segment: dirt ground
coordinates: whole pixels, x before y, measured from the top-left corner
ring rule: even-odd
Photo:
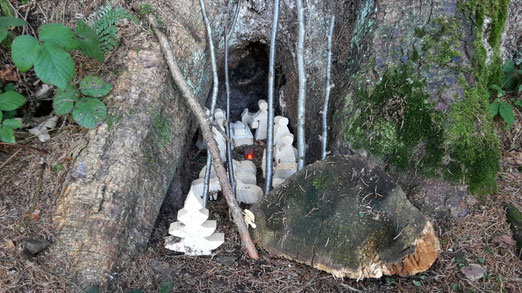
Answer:
[[[262,250],[260,261],[249,260],[241,251],[239,237],[229,216],[226,204],[223,198],[209,204],[211,218],[218,221],[218,231],[225,233],[226,242],[209,257],[186,257],[163,248],[163,239],[171,222],[175,221],[177,211],[165,205],[162,209],[146,251],[125,267],[111,276],[108,292],[168,292],[160,289],[171,286],[173,292],[422,292],[522,292],[522,261],[517,257],[502,203],[509,202],[522,209],[522,116],[518,108],[514,127],[506,130],[502,121],[498,121],[498,130],[503,153],[498,180],[498,191],[483,201],[477,203],[466,217],[436,223],[442,246],[441,255],[427,272],[408,278],[392,276],[376,280],[363,280],[337,279],[326,273],[285,259],[273,258]],[[85,144],[86,131],[67,120],[60,120],[56,129],[51,130],[52,139],[44,144],[24,131],[15,132],[19,145],[0,144],[0,292],[83,292],[65,275],[58,275],[52,272],[44,251],[35,257],[24,252],[24,247],[35,242],[43,244],[54,241],[52,217],[56,201],[61,192],[63,183],[72,165],[72,160]],[[45,20],[59,21],[72,18],[76,10],[89,12],[102,1],[83,1],[81,6],[65,9],[66,1],[44,1],[41,5],[32,5],[28,15],[35,24]],[[486,277],[474,282],[467,280],[459,269],[463,266],[472,263],[479,264],[488,271]],[[111,81],[113,68],[110,63],[93,66],[76,60],[83,72],[97,71]],[[191,171],[185,176],[193,177],[203,164],[202,154],[192,150]],[[34,76],[27,74],[21,78],[28,80],[23,91],[33,92],[39,86],[32,83]],[[45,117],[49,102],[33,103],[32,107],[40,108]],[[4,51],[0,50],[1,66],[8,59]],[[192,178],[186,178],[184,193]],[[123,42],[121,50],[132,44]],[[19,1],[10,1],[16,6]]]

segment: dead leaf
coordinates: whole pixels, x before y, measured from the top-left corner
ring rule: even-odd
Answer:
[[[12,253],[16,252],[16,248],[12,240],[8,239],[6,240],[7,244],[7,247]]]
[[[4,81],[13,82],[17,82],[19,79],[18,73],[15,67],[7,67],[5,68],[0,70],[0,79]]]
[[[40,211],[41,210],[37,209],[35,210],[34,210],[31,216],[33,220],[34,221],[38,221],[40,218]]]
[[[485,270],[480,266],[476,264],[470,264],[472,265],[468,265],[461,268],[461,272],[465,275],[468,280],[475,281],[481,279],[484,275],[485,274]]]
[[[516,244],[516,243],[511,236],[506,234],[501,234],[503,235],[499,235],[493,238],[493,242],[496,243],[503,248],[506,248],[517,245]]]

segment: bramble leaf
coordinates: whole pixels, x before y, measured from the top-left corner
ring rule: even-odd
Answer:
[[[15,26],[23,26],[27,25],[27,22],[22,19],[11,16],[4,16],[0,17],[0,26],[4,27]]]
[[[0,42],[1,42],[7,37],[8,33],[8,31],[6,27],[1,27],[0,25]]]
[[[38,56],[40,46],[38,41],[34,37],[27,35],[23,35],[15,38],[11,46],[11,51],[12,59],[14,63],[18,68],[22,72],[29,70],[34,64]]]
[[[58,23],[52,23],[48,24],[40,25],[39,40],[47,42],[51,42],[63,48],[68,51],[70,51],[78,47],[79,44],[78,41],[71,30],[66,26],[62,24]]]
[[[106,107],[102,102],[95,98],[83,98],[75,104],[73,112],[73,118],[80,126],[88,128],[92,128],[96,127],[96,124],[103,122],[106,118]]]
[[[22,126],[21,122],[15,119],[7,119],[3,121],[2,126],[4,127],[8,127],[14,129],[21,128]]]
[[[40,51],[34,65],[36,74],[43,82],[51,84],[63,89],[66,88],[67,84],[73,80],[75,73],[75,63],[68,53],[58,46],[51,42],[46,42],[41,45]]]
[[[7,143],[15,143],[15,139],[13,131],[13,129],[9,127],[0,127],[0,140]]]
[[[112,90],[113,86],[110,84],[105,82],[97,76],[85,76],[80,83],[80,91],[85,95],[98,98],[106,95]]]
[[[489,107],[490,112],[494,115],[493,116],[497,115],[499,111],[499,108],[500,104],[498,100],[496,100],[490,104]]]
[[[14,91],[7,91],[7,92],[0,94],[0,110],[7,111],[11,111],[16,109],[21,106],[26,102],[26,98],[22,95]]]
[[[78,36],[79,47],[82,53],[88,56],[96,59],[102,63],[104,59],[104,54],[100,47],[100,41],[95,31],[82,21],[78,21],[76,28],[76,32]]]
[[[74,107],[74,103],[78,101],[79,97],[79,92],[72,85],[68,85],[65,91],[61,89],[58,89],[55,96],[53,100],[53,107],[57,115],[61,116],[71,112]]]

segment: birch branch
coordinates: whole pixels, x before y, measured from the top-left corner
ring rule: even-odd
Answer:
[[[235,198],[227,177],[226,171],[221,162],[217,143],[214,138],[205,113],[203,109],[191,91],[182,74],[175,60],[169,41],[165,35],[158,29],[156,20],[153,15],[148,15],[147,19],[151,25],[153,30],[159,41],[164,55],[166,59],[173,79],[179,88],[186,103],[189,108],[195,116],[198,123],[202,131],[203,136],[207,143],[211,156],[214,168],[233,218],[233,220],[237,227],[242,243],[243,247],[251,258],[258,259],[258,253],[252,241],[247,227],[243,219],[242,212]]]
[[[298,90],[298,100],[297,135],[298,163],[298,170],[301,170],[305,165],[306,150],[305,141],[305,131],[306,109],[306,74],[304,60],[304,10],[302,0],[297,0],[298,30],[297,57],[299,89]]]
[[[334,29],[335,20],[335,16],[332,14],[330,21],[330,25],[328,37],[328,50],[327,57],[326,80],[326,84],[324,105],[322,113],[322,124],[323,128],[322,139],[322,160],[326,159],[327,153],[327,136],[328,132],[327,119],[328,108],[330,93],[332,86],[330,83],[331,77],[331,71],[332,49],[332,37]]]
[[[218,85],[219,81],[218,77],[215,53],[211,27],[206,11],[204,0],[200,0],[200,5],[204,22],[205,22],[208,39],[213,75],[213,87],[211,101],[210,116],[210,120],[213,121],[214,119],[215,108],[217,99],[218,89]],[[204,180],[203,202],[203,206],[206,207],[207,202],[208,198],[209,182],[210,178],[211,155],[209,150],[207,150],[207,158],[205,175]]]
[[[268,89],[268,110],[267,133],[266,160],[266,173],[265,196],[270,191],[273,174],[273,152],[274,118],[274,79],[275,75],[274,71],[275,55],[275,50],[277,33],[279,16],[279,0],[274,0],[274,8],[272,26],[270,45],[269,60]]]

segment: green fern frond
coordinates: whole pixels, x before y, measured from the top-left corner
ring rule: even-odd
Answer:
[[[98,10],[87,17],[85,21],[96,33],[100,40],[100,48],[105,54],[114,49],[119,45],[120,39],[118,35],[117,25],[120,20],[124,19],[128,19],[137,23],[138,19],[133,15],[131,13],[120,7],[113,7],[108,1],[106,5],[101,6]]]

